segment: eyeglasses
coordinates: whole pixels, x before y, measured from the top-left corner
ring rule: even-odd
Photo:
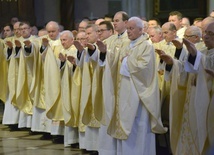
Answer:
[[[105,31],[110,31],[107,29],[101,29],[96,32],[101,33],[103,33]]]
[[[195,36],[197,35],[184,35],[184,38],[190,38]]]

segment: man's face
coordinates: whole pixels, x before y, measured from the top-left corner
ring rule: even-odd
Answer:
[[[13,32],[10,28],[10,26],[5,26],[3,30],[4,30],[4,36],[5,38],[9,37],[13,35]]]
[[[161,41],[162,40],[162,36],[161,32],[157,32],[153,29],[151,29],[151,31],[150,29],[148,33],[149,33],[150,40],[151,38],[152,43],[157,43]]]
[[[209,24],[205,30],[204,35],[204,39],[203,37],[204,41],[204,42],[207,48],[210,49],[214,48],[214,40],[213,42],[214,38],[214,23],[210,23],[212,24]]]
[[[86,29],[86,36],[88,43],[91,43],[92,44],[96,42],[98,38],[98,33],[91,27],[90,27]]]
[[[158,26],[157,21],[153,20],[149,20],[148,23],[148,27],[153,27]]]
[[[69,37],[68,34],[64,33],[66,34],[62,34],[60,37],[61,43],[64,48],[65,49],[71,48],[70,47],[73,43],[73,38]]]
[[[169,17],[168,21],[174,23],[174,25],[175,25],[177,30],[180,29],[181,25],[181,20],[178,19],[177,15],[172,15],[174,16],[169,16]]]
[[[31,33],[31,29],[29,25],[25,24],[24,24],[21,26],[20,27],[21,34],[23,38],[27,38],[30,37]]]
[[[86,21],[81,21],[83,22],[80,22],[78,27],[78,31],[85,31],[85,30],[87,26],[88,25]]]
[[[18,22],[19,23],[15,23],[13,27],[14,29],[14,33],[16,37],[20,37],[21,35],[20,29],[19,26],[20,23]]]
[[[164,25],[163,24],[162,29],[163,36],[166,42],[170,42],[174,39],[176,38],[176,31],[174,30],[175,31],[169,30],[169,25]]]
[[[112,35],[112,31],[107,29],[107,26],[104,24],[100,25],[99,26],[99,31],[98,29],[99,39],[102,41],[106,39]]]
[[[142,28],[137,27],[135,22],[133,21],[128,21],[127,26],[127,31],[128,37],[130,40],[134,40],[141,36],[142,32]]]
[[[59,28],[58,28],[53,25],[49,25],[48,27],[47,25],[47,29],[46,27],[48,34],[49,38],[52,40],[56,40],[59,34]]]
[[[184,38],[195,44],[196,43],[200,40],[198,36],[194,35],[192,31],[190,30],[192,29],[186,29],[185,33],[184,34]]]
[[[87,41],[85,32],[79,32],[76,37],[76,41],[77,39],[81,44],[83,47],[86,47]]]
[[[113,23],[115,31],[117,31],[119,34],[123,32],[126,28],[126,22],[128,21],[123,21],[122,18],[122,14],[120,13],[116,13],[118,14],[115,14],[113,21]]]

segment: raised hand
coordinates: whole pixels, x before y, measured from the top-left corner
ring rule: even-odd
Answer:
[[[173,58],[169,55],[165,54],[161,54],[160,57],[166,64],[171,65],[173,64]]]
[[[89,47],[87,48],[91,50],[95,50],[95,46],[93,44],[89,43],[86,44],[87,47]]]
[[[81,52],[85,49],[84,48],[79,41],[75,40],[73,43],[75,47],[76,47],[79,52]]]
[[[13,43],[10,41],[6,41],[6,44],[10,50],[11,49],[13,48]]]
[[[163,54],[165,54],[165,52],[159,49],[155,49],[155,51],[159,56]]]
[[[76,65],[76,58],[72,56],[67,56],[67,59],[71,64]]]
[[[63,62],[67,61],[66,60],[67,55],[64,56],[62,53],[59,53],[59,59]]]
[[[101,41],[97,41],[96,43],[98,47],[98,49],[99,49],[101,53],[106,53],[107,48],[106,44],[105,44]]]
[[[183,43],[178,40],[174,39],[176,40],[172,40],[172,42],[177,49],[182,49],[183,45]]]
[[[15,43],[16,47],[21,47],[21,42],[19,40],[15,40]]]
[[[205,70],[206,72],[214,78],[214,70],[206,69]]]
[[[25,47],[26,45],[29,49],[31,46],[31,41],[27,40],[25,42],[24,40]]]
[[[185,44],[188,51],[192,56],[195,56],[197,52],[197,50],[194,44],[188,40],[184,38],[183,39],[183,43]]]
[[[45,47],[47,47],[49,43],[48,39],[46,38],[42,38],[42,45]]]

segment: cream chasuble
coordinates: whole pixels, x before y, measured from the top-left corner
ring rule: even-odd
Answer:
[[[71,83],[72,81],[71,88],[71,103],[73,108],[74,106],[74,109],[80,109],[76,111],[73,112],[75,112],[74,119],[75,117],[75,122],[78,126],[79,132],[85,132],[85,126],[82,122],[82,114],[80,112],[81,106],[80,102],[81,100],[81,96],[82,80],[82,70],[80,66],[76,66],[75,72],[73,74],[72,79]]]
[[[141,37],[137,39],[130,49],[126,49],[129,51],[129,55],[127,59],[128,68],[130,73],[131,79],[132,79],[140,99],[148,111],[150,116],[151,129],[153,133],[160,133],[158,134],[164,133],[168,130],[167,129],[163,127],[161,120],[160,109],[161,107],[159,97],[159,93],[157,77],[157,73],[155,61],[155,55],[153,46],[146,41],[147,37],[146,39],[143,35]],[[131,132],[132,126],[136,113],[133,113],[129,107],[130,105],[138,107],[138,105],[133,103],[134,104],[129,103],[119,102],[124,104],[120,106],[120,110],[121,122],[123,124],[123,128],[127,135]],[[122,96],[122,97],[126,95],[125,90]],[[125,114],[130,114],[128,115],[123,115]],[[135,109],[134,107],[131,108]]]
[[[148,111],[150,115],[150,117],[151,129],[153,133],[160,133],[158,134],[164,133],[168,130],[167,129],[163,127],[161,120],[160,111],[161,107],[159,97],[159,92],[157,78],[157,73],[155,61],[155,55],[153,47],[147,42],[145,37],[141,35],[141,38],[135,43],[134,44],[130,54],[128,57],[127,61],[130,74],[140,99]],[[125,125],[126,121],[124,121]],[[123,114],[125,117],[124,113]]]
[[[6,59],[6,57],[4,51],[5,46],[3,40],[0,40],[0,70],[1,74],[0,79],[0,83],[1,87],[0,92],[0,99],[5,103],[7,99],[8,91],[8,81],[7,83],[8,75],[8,63]]]
[[[15,45],[13,41],[14,47],[13,45],[12,53],[9,59],[10,59],[10,61],[8,71],[8,83],[9,95],[9,99],[12,103],[13,105],[17,107],[16,94],[17,88],[18,74],[19,68],[20,50],[17,54],[15,50]],[[21,42],[22,42],[22,38],[20,36],[20,38],[16,40],[18,40]],[[5,52],[7,53],[7,48]],[[15,42],[16,39],[14,39]]]
[[[94,107],[92,103],[92,86],[94,71],[97,65],[97,61],[93,60],[92,59],[89,55],[90,54],[86,53],[86,55],[83,55],[84,53],[81,55],[86,57],[84,57],[84,59],[82,71],[82,80],[81,97],[81,102],[80,115],[82,115],[82,123],[90,127],[96,127],[94,128],[100,127],[100,123],[98,121],[95,117],[94,112]],[[86,51],[84,52],[88,52],[86,48]],[[96,55],[96,52],[95,53]]]
[[[45,101],[44,99],[45,95],[44,86],[44,61],[43,56],[44,58],[45,53],[42,53],[38,52],[37,65],[37,69],[35,83],[36,86],[35,89],[33,104],[36,107],[42,109],[46,109]]]
[[[64,69],[63,70],[61,84],[61,92],[63,111],[64,118],[65,124],[66,126],[77,127],[78,125],[78,118],[79,104],[72,104],[72,97],[73,99],[72,92],[72,85],[73,69],[73,65],[67,60],[66,60]],[[76,58],[77,58],[77,50],[73,45],[68,49],[64,49],[59,52],[63,54],[63,55],[72,56]],[[76,91],[75,89],[74,91]]]
[[[185,76],[180,76],[187,73],[183,71],[183,65],[178,61],[174,61],[172,72],[172,81],[170,95],[171,95],[170,100],[170,137],[171,147],[173,154],[204,154],[207,148],[206,142],[207,138],[207,131],[206,127],[207,123],[207,111],[210,97],[209,96],[209,92],[210,88],[207,87],[206,81],[211,81],[206,79],[205,72],[201,64],[197,69],[189,69],[185,67],[188,72],[188,76],[187,87],[186,93],[184,94],[185,87],[182,86],[178,83],[185,83],[179,81],[185,81]],[[200,50],[201,48],[203,51],[204,47],[203,44],[195,44],[196,48]],[[197,63],[202,60],[196,58]],[[187,66],[192,66],[191,64]]]
[[[35,38],[36,37],[30,36],[29,38],[25,39],[23,37],[22,41],[29,40],[30,40],[32,45],[31,48],[31,52],[30,54],[26,52],[25,53],[24,44],[22,44],[22,46],[20,50],[20,54],[19,65],[18,75],[16,95],[17,106],[18,106],[20,110],[27,114],[32,114],[32,106],[34,95],[35,81],[36,77],[37,57],[39,51],[39,47],[38,43]]]
[[[56,58],[52,49],[49,45],[47,48],[46,46],[46,53],[44,65],[44,81],[45,95],[46,113],[47,117],[55,121],[64,121],[62,106],[61,97],[61,80],[59,66],[58,66]]]
[[[95,118],[102,124],[106,124],[105,115],[105,111],[104,100],[103,95],[104,97],[103,90],[103,81],[104,67],[103,62],[100,63],[101,60],[99,59],[100,57],[100,50],[98,53],[98,60],[99,65],[96,66],[93,76],[92,85],[92,102],[94,109]],[[116,37],[111,36],[105,40],[103,40],[103,43],[106,44],[108,50],[110,42]],[[107,43],[108,41],[108,45]]]
[[[117,91],[116,92],[117,84],[118,68],[118,66],[120,62],[120,55],[122,47],[126,46],[128,44],[129,40],[126,32],[119,36],[118,35],[114,35],[112,36],[106,40],[107,50],[105,64],[105,71],[104,69],[102,84],[103,88],[103,100],[104,106],[99,106],[104,108],[99,111],[105,109],[104,114],[98,117],[98,120],[101,120],[101,123],[108,126],[110,135],[115,135],[115,130],[113,129],[115,125],[115,121],[113,121],[115,117],[118,110],[118,106],[116,105]],[[111,121],[111,125],[109,127],[109,125]]]
[[[36,83],[34,99],[33,105],[37,107],[38,108],[46,110],[45,98],[44,81],[44,62],[46,54],[46,50],[41,53],[42,52],[38,52],[37,68],[36,78],[35,83]],[[38,37],[39,41],[39,47],[41,47],[43,38],[47,38],[49,40],[49,44],[53,50],[56,46],[60,46],[61,44],[60,40],[59,39],[55,40],[54,41],[50,39],[47,35],[40,37],[39,39]]]

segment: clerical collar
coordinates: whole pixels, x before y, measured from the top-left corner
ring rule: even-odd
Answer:
[[[129,46],[131,47],[129,48],[133,48],[135,44],[141,37],[142,36],[138,37],[137,39],[131,41]]]
[[[125,31],[120,34],[118,34],[118,38],[119,38],[123,35]]]

